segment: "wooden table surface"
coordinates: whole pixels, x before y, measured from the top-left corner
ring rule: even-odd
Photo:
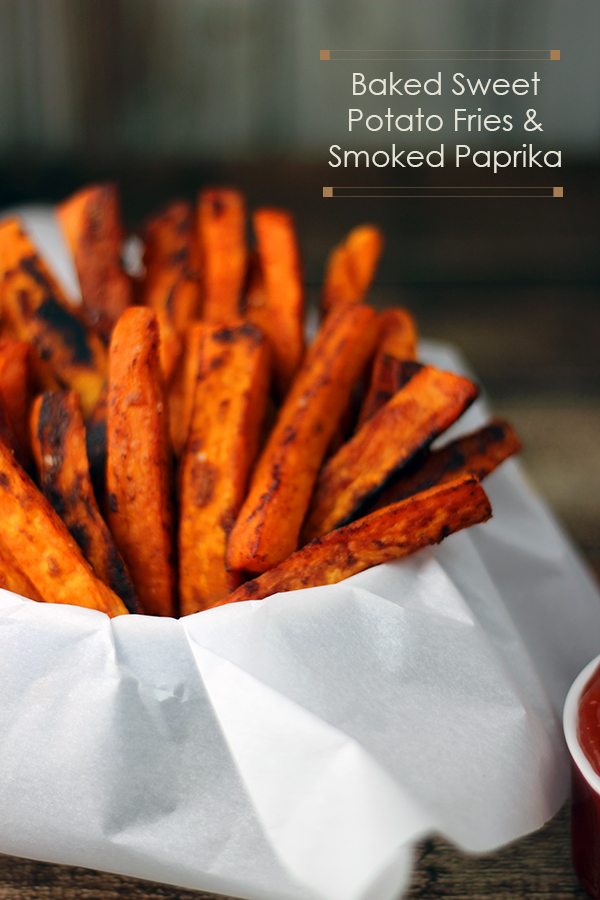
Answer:
[[[364,218],[387,216],[386,229],[403,253],[401,266],[407,276],[399,289],[396,271],[390,268],[375,298],[382,304],[404,302],[417,314],[423,334],[459,344],[484,384],[495,412],[510,417],[524,440],[523,461],[533,481],[552,506],[595,571],[600,575],[600,418],[598,414],[600,395],[600,323],[597,203],[589,200],[599,196],[600,176],[596,170],[593,182],[588,174],[569,189],[571,197],[579,183],[580,189],[566,216],[552,220],[559,208],[521,204],[511,220],[508,206],[438,205],[434,222],[425,218],[426,206],[412,207],[413,218],[392,217],[390,205],[365,210]],[[421,845],[410,898],[439,898],[547,898],[553,900],[581,897],[570,862],[568,814],[567,808],[540,832],[485,858],[469,859],[439,840],[427,840]],[[58,900],[132,898],[136,900],[190,900],[212,896],[80,869],[0,857],[0,900]],[[303,218],[317,224],[308,237],[309,277],[313,282],[329,235],[316,233],[325,225],[306,207]],[[286,190],[291,180],[271,180],[271,192],[294,209],[294,199]],[[259,183],[248,175],[248,188],[265,197]]]

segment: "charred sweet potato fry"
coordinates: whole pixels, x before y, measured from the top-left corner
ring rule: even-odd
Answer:
[[[0,225],[0,276],[3,280],[2,300],[4,311],[19,340],[30,342],[36,351],[43,366],[51,371],[60,387],[73,389],[78,393],[84,412],[89,413],[95,406],[105,383],[106,363],[106,352],[98,336],[87,332],[70,306],[57,282],[16,220],[12,220]]]
[[[191,420],[196,386],[199,376],[202,357],[203,342],[211,326],[207,323],[201,322],[195,322],[189,326],[183,339],[183,349],[176,372],[169,387],[169,422],[171,441],[176,457],[180,456],[187,439]]]
[[[201,267],[203,316],[205,321],[221,324],[235,322],[240,316],[241,295],[246,275],[247,263],[246,216],[244,199],[239,192],[231,189],[214,188],[203,191],[199,196],[197,218],[197,235]]]
[[[0,540],[4,546],[9,548],[17,567],[24,573],[43,601],[76,605],[99,610],[113,616],[128,613],[125,605],[111,590],[96,577],[65,525],[15,460],[11,452],[0,441],[0,506],[2,514],[0,525]]]
[[[375,415],[383,406],[424,367],[420,364],[411,360],[403,361],[393,356],[377,354],[374,360],[369,389],[363,401],[358,419],[358,428]]]
[[[85,428],[77,396],[73,393],[43,393],[35,401],[32,412],[32,445],[42,491],[65,524],[98,578],[123,600],[129,612],[137,612],[134,588],[124,563],[117,550],[109,530],[98,509],[91,481],[86,450]]]
[[[407,556],[429,545],[441,542],[447,536],[460,530],[485,521],[491,516],[491,507],[485,493],[475,476],[465,476],[442,486],[438,486],[372,513],[355,522],[331,532],[300,549],[280,564],[257,578],[243,584],[222,602],[227,603],[262,599],[277,593],[335,583],[373,566]]]
[[[425,366],[371,419],[331,458],[322,470],[318,479],[308,518],[303,529],[303,542],[307,542],[349,521],[363,503],[375,492],[383,487],[391,476],[396,473],[456,420],[477,395],[477,387],[464,377]]]
[[[17,442],[15,451],[20,462],[26,466],[30,459],[29,413],[32,395],[31,346],[25,342],[8,340],[0,343],[0,401]]]
[[[107,422],[107,459],[106,484],[109,522],[116,544],[124,559],[143,609],[149,614],[168,615],[174,614],[173,521],[171,503],[171,473],[166,409],[159,363],[159,337],[157,321],[153,311],[143,307],[130,307],[122,316],[115,327],[110,344]]]
[[[246,317],[260,327],[267,336],[271,346],[274,374],[281,396],[285,394],[301,362],[304,350],[304,293],[298,245],[292,216],[282,210],[264,208],[254,212],[253,221],[258,247],[258,257],[262,279],[262,291],[249,290],[246,303]]]
[[[0,540],[0,588],[7,590],[29,599],[37,601],[42,601],[41,596],[25,573],[19,568],[11,552]]]
[[[333,249],[327,263],[323,288],[322,307],[325,314],[339,304],[359,303],[363,301],[371,283],[383,248],[383,237],[379,229],[371,225],[362,225],[353,229],[342,242]]]
[[[17,456],[19,452],[20,448],[19,442],[11,420],[0,397],[0,441]]]
[[[323,457],[349,399],[352,386],[369,358],[376,338],[377,326],[375,313],[369,307],[357,305],[336,310],[325,320],[285,400],[270,436],[256,466],[248,494],[230,536],[227,561],[230,568],[261,572],[281,562],[296,548],[300,529]]]
[[[380,337],[372,367],[370,382],[359,416],[359,426],[370,418],[403,386],[405,378],[409,370],[403,363],[416,360],[417,334],[413,317],[403,308],[392,308],[380,314]]]
[[[200,377],[197,384],[190,432],[181,462],[179,504],[179,568],[181,615],[189,614],[209,607],[229,593],[239,582],[239,575],[227,570],[225,558],[228,536],[244,498],[249,474],[256,455],[269,392],[269,348],[265,337],[256,326],[247,322],[237,326],[213,327],[206,338]]]
[[[121,249],[123,238],[117,190],[114,184],[88,185],[57,206],[57,216],[73,256],[81,290],[82,300],[81,313],[86,325],[99,333],[107,342],[114,325],[123,311],[132,301],[132,289],[130,281],[121,265]]]
[[[482,480],[499,466],[504,460],[520,451],[521,445],[518,437],[508,422],[494,418],[490,423],[474,432],[454,440],[439,448],[431,451],[408,472],[398,474],[376,499],[374,507],[379,508],[401,500],[437,485],[444,484],[461,476],[471,474]]]
[[[141,290],[141,302],[153,309],[157,314],[166,314],[177,333],[182,333],[191,322],[199,316],[200,298],[200,283],[196,256],[193,210],[191,204],[183,201],[173,202],[162,212],[148,221],[143,233],[145,246],[144,261],[146,271]]]

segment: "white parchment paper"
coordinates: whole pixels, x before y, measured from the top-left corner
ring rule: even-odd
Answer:
[[[545,507],[529,488],[516,462],[509,461],[485,482],[495,511],[493,520],[406,560],[372,569],[339,584],[216,609],[177,621],[132,616],[113,619],[87,609],[34,603],[0,590],[0,852],[112,871],[257,900],[396,900],[409,879],[412,843],[426,832],[439,832],[467,851],[491,850],[540,826],[558,810],[566,795],[568,770],[558,715],[570,681],[600,647],[600,601],[596,588]],[[422,356],[444,368],[465,368],[451,349],[426,343]],[[474,428],[486,417],[481,401],[465,417],[459,430]]]

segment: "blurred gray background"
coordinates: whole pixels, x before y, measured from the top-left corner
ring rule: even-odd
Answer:
[[[0,9],[0,154],[33,153],[47,159],[75,155],[181,159],[242,158],[246,160],[276,154],[292,159],[320,158],[333,136],[342,137],[350,63],[321,68],[316,63],[319,49],[445,49],[550,49],[559,45],[564,55],[560,65],[501,62],[458,67],[466,71],[518,75],[539,68],[545,80],[536,105],[546,126],[543,139],[550,145],[564,145],[572,161],[596,158],[600,145],[600,56],[596,50],[600,29],[600,3],[593,0],[377,0],[219,0],[1,0]],[[393,64],[399,75],[437,70],[436,63]],[[449,113],[453,102],[450,96],[435,99],[436,107]],[[511,108],[511,100],[486,103],[490,110]],[[393,67],[389,64],[369,64],[373,75]],[[381,136],[371,135],[364,143],[381,141]]]

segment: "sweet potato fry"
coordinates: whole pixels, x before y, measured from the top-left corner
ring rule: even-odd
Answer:
[[[99,610],[113,616],[128,613],[125,605],[111,590],[96,577],[65,525],[15,460],[11,452],[0,441],[0,504],[2,511],[0,531],[1,541],[10,551],[18,568],[24,573],[44,601],[76,605]]]
[[[159,615],[174,614],[173,521],[171,503],[171,471],[168,444],[168,426],[159,361],[159,338],[157,321],[153,311],[143,307],[130,307],[122,316],[115,327],[110,344],[107,422],[107,459],[106,482],[109,522],[115,541],[131,575],[140,603],[147,613]]]
[[[296,549],[300,529],[323,457],[348,401],[353,384],[372,352],[377,326],[375,313],[369,307],[358,305],[337,310],[325,320],[284,402],[273,430],[257,464],[248,494],[230,536],[227,561],[230,568],[261,572],[279,563]]]
[[[246,317],[261,328],[268,338],[271,346],[274,372],[281,396],[285,394],[301,362],[304,350],[304,294],[298,245],[292,216],[282,210],[264,208],[254,212],[253,222],[258,244],[258,256],[263,284],[262,292],[248,291],[246,306]]]
[[[333,249],[327,263],[323,286],[322,307],[325,314],[339,304],[359,303],[363,301],[373,278],[383,247],[383,237],[379,229],[371,225],[362,225],[353,229],[342,242]]]
[[[417,493],[448,482],[464,475],[472,474],[482,480],[501,464],[507,458],[519,452],[521,448],[520,440],[508,422],[495,418],[490,423],[474,432],[454,440],[440,448],[430,451],[422,461],[417,460],[415,467],[393,479],[376,499],[373,508],[379,508],[404,499]]]
[[[19,449],[19,442],[11,420],[0,398],[0,441],[16,455],[18,455]]]
[[[8,340],[0,343],[0,404],[3,408],[17,443],[14,449],[21,464],[27,466],[30,460],[29,413],[32,395],[31,346],[25,342]]]
[[[239,575],[227,570],[225,561],[228,536],[244,498],[249,474],[256,455],[269,392],[269,348],[265,337],[256,326],[247,322],[236,326],[213,326],[206,338],[201,371],[196,390],[191,428],[181,463],[180,483],[179,568],[181,615],[189,614],[209,607],[229,593],[239,582]]]
[[[302,542],[307,542],[349,521],[365,501],[375,492],[382,488],[392,475],[397,472],[456,420],[477,395],[477,387],[464,377],[425,366],[410,381],[331,458],[322,470],[318,479],[308,518],[303,529]]]
[[[98,336],[86,332],[51,273],[16,219],[0,225],[0,277],[3,281],[2,296],[4,311],[19,340],[31,342],[43,366],[51,371],[60,387],[73,389],[78,393],[83,409],[87,415],[94,407],[104,386],[106,369],[106,352]]]
[[[403,308],[392,308],[380,314],[380,338],[373,363],[369,387],[359,415],[359,425],[361,425],[375,414],[405,383],[404,379],[409,371],[402,363],[416,360],[417,334],[413,317]]]
[[[42,598],[30,580],[18,566],[11,552],[0,540],[0,588],[11,591],[25,598],[41,602]]]
[[[350,524],[331,532],[300,549],[276,567],[243,584],[222,602],[227,603],[262,599],[277,593],[335,583],[373,566],[407,556],[429,545],[441,542],[447,536],[460,530],[485,521],[491,516],[491,507],[485,493],[475,476],[466,476],[449,483],[415,495],[407,500],[388,506]]]
[[[400,390],[424,367],[413,360],[403,361],[391,355],[385,354],[377,354],[374,360],[369,388],[360,410],[357,426],[359,428],[370,419]]]
[[[85,421],[87,457],[95,494],[102,509],[102,501],[104,497],[106,461],[107,451],[106,419],[108,396],[108,387],[106,386],[102,392],[96,405]]]
[[[180,359],[183,345],[181,336],[179,335],[167,313],[163,310],[154,310],[157,319],[159,330],[159,356],[164,385],[167,389],[172,380]]]
[[[57,206],[57,216],[73,256],[80,284],[82,299],[82,317],[87,326],[98,332],[107,341],[117,320],[126,307],[132,303],[132,290],[130,280],[121,267],[121,248],[123,239],[117,190],[114,184],[88,185]]]
[[[183,201],[173,202],[162,212],[148,221],[143,234],[145,246],[144,260],[146,272],[141,289],[141,302],[153,309],[157,314],[164,313],[178,333],[184,332],[187,326],[199,315],[200,295],[200,283],[196,255],[194,228],[194,218],[191,204]]]
[[[115,546],[112,536],[98,509],[91,481],[86,450],[85,429],[77,397],[73,392],[40,394],[33,405],[31,429],[33,450],[43,493],[65,524],[98,578],[123,600],[129,612],[138,612],[133,585],[123,561]]]
[[[199,376],[202,357],[203,342],[211,326],[207,323],[201,322],[195,322],[190,325],[185,334],[182,354],[176,371],[169,388],[169,422],[171,441],[176,457],[180,456],[186,442],[191,421],[196,384]]]
[[[247,269],[246,218],[244,199],[240,193],[231,189],[212,188],[204,191],[199,195],[197,218],[197,230],[202,278],[203,319],[209,322],[224,324],[234,322],[239,318],[241,297]]]

